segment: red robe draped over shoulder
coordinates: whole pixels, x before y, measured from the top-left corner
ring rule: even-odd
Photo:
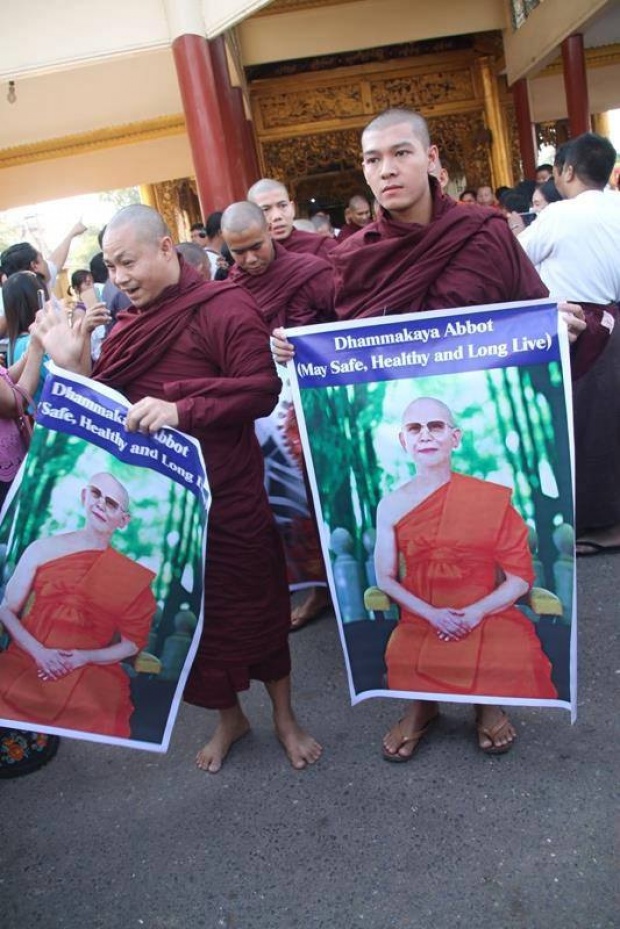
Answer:
[[[278,243],[288,251],[298,253],[317,255],[324,258],[329,259],[330,253],[336,248],[338,244],[335,239],[328,236],[322,236],[315,233],[307,232],[294,228],[291,234],[285,240],[278,240]]]
[[[236,265],[232,268],[228,279],[244,288],[253,295],[270,330],[279,326],[299,326],[328,321],[333,318],[334,295],[333,268],[326,260],[311,254],[289,252],[274,240],[275,257],[263,274],[257,275],[248,274]]]
[[[185,694],[190,703],[218,707],[207,694],[210,679],[229,672],[238,680],[237,670],[258,664],[279,653],[288,657],[287,637],[290,624],[290,607],[284,559],[279,538],[263,486],[263,458],[254,433],[254,420],[269,414],[277,401],[281,384],[270,355],[268,329],[252,296],[231,282],[203,282],[194,269],[182,261],[179,284],[167,288],[151,306],[124,312],[105,344],[93,376],[125,393],[132,403],[148,395],[177,403],[180,429],[200,440],[212,494],[212,503],[209,517],[205,582],[205,626]]]
[[[403,517],[395,526],[400,568],[400,584],[414,595],[436,607],[464,608],[490,594],[498,585],[498,573],[505,572],[532,583],[533,572],[525,522],[510,504],[511,491],[506,487],[454,473],[450,480]],[[441,641],[432,625],[418,615],[402,608],[399,623],[389,640],[386,652],[389,688],[393,690],[505,697],[556,698],[557,694],[550,677],[550,664],[543,652],[531,621],[515,606],[509,606],[499,612],[487,615],[463,640]]]
[[[549,295],[534,267],[509,229],[503,216],[495,210],[476,206],[461,210],[451,198],[442,196],[440,187],[434,178],[429,178],[433,195],[433,215],[429,225],[401,222],[393,219],[387,211],[382,210],[379,219],[364,227],[360,233],[345,240],[330,257],[335,269],[336,314],[339,319],[347,319],[542,298]]]
[[[109,547],[106,551],[88,550],[59,557],[46,562],[37,569],[21,621],[25,629],[48,649],[101,649],[113,644],[119,634],[142,649],[146,643],[156,604],[150,585],[155,574]],[[130,718],[133,711],[128,676],[119,663],[101,664],[89,663],[56,680],[40,680],[35,660],[13,641],[6,651],[0,654],[0,716],[20,721],[125,738],[130,736]]]

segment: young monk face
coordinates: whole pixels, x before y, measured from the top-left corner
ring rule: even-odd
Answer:
[[[262,193],[254,194],[251,200],[262,209],[266,219],[270,236],[276,240],[283,240],[288,238],[294,229],[293,224],[295,217],[295,205],[289,198],[285,189],[277,187]]]
[[[237,265],[245,272],[253,276],[265,274],[274,257],[274,247],[267,230],[255,224],[240,232],[225,231],[224,237],[230,251]]]
[[[415,133],[412,124],[404,122],[381,128],[367,129],[362,136],[363,154],[363,169],[366,180],[377,200],[394,218],[406,222],[429,223],[431,216],[432,202],[428,174],[433,173],[438,156],[437,146],[427,146]]]
[[[432,398],[422,398],[409,404],[403,415],[402,428],[399,437],[401,446],[418,466],[426,466],[449,465],[453,451],[460,444],[461,432],[454,424],[451,412],[445,404]]]

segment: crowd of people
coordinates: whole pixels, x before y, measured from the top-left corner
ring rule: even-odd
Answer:
[[[11,369],[35,391],[44,353],[61,365],[121,390],[131,402],[126,428],[149,434],[169,425],[195,436],[201,442],[213,497],[205,585],[209,593],[205,627],[185,692],[187,701],[219,712],[216,729],[197,755],[198,767],[215,774],[233,746],[251,727],[237,696],[254,680],[263,681],[272,703],[275,732],[295,769],[316,763],[322,747],[298,722],[292,707],[288,633],[312,620],[329,604],[325,587],[317,587],[291,612],[282,546],[264,490],[262,457],[254,433],[254,421],[272,411],[281,387],[275,365],[290,362],[294,351],[285,334],[286,326],[552,297],[569,334],[575,383],[575,420],[578,554],[620,551],[620,492],[616,478],[620,457],[618,304],[620,300],[620,269],[613,248],[620,232],[620,195],[605,190],[617,156],[609,140],[589,132],[559,148],[554,165],[540,166],[536,180],[496,194],[489,185],[462,192],[458,201],[446,194],[447,174],[421,115],[397,108],[373,118],[361,136],[364,176],[374,199],[355,191],[346,206],[342,228],[334,230],[331,217],[319,210],[309,228],[300,228],[294,203],[283,181],[262,177],[247,191],[247,198],[191,227],[191,242],[178,244],[157,212],[143,205],[127,206],[112,219],[101,235],[102,254],[71,278],[75,307],[55,309],[47,302],[55,273],[68,257],[59,252],[49,260],[23,242],[2,253],[6,323],[12,357],[23,367]],[[435,702],[411,699],[401,720],[386,733],[381,751],[388,761],[408,761],[439,712]],[[474,710],[479,749],[495,754],[511,749],[517,730],[500,706],[480,703]],[[397,603],[418,613],[441,637],[463,635],[433,603],[425,604],[398,582],[395,557],[380,568]],[[466,607],[472,629],[514,602],[513,592],[532,582],[523,574],[506,595],[489,593]],[[437,464],[426,458],[424,480],[412,490],[421,500],[453,479],[448,459],[440,455],[436,429]],[[420,425],[414,443],[427,441],[436,419],[454,436],[449,410]],[[515,573],[493,554],[505,575]],[[85,299],[94,287],[96,300]]]

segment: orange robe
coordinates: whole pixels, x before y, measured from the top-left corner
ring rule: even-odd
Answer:
[[[502,579],[502,572],[518,576],[532,585],[533,573],[525,522],[510,504],[511,492],[506,487],[454,473],[451,480],[403,517],[395,527],[400,566],[400,583],[413,594],[436,607],[463,608],[491,593]],[[386,651],[389,688],[394,690],[507,697],[556,698],[557,694],[550,677],[550,664],[543,652],[531,621],[514,605],[485,617],[467,637],[458,641],[442,641],[428,622],[418,615],[402,608],[400,621],[389,640]]]
[[[45,647],[60,649],[100,649],[115,643],[121,635],[142,648],[146,642],[156,605],[150,585],[155,574],[109,547],[106,551],[86,550],[48,561],[37,569],[30,594],[21,618],[22,625]],[[129,720],[134,708],[131,700],[128,676],[118,662],[104,665],[88,664],[55,681],[41,681],[37,674],[37,667],[30,655],[13,642],[0,657],[0,718],[122,737],[130,737]]]

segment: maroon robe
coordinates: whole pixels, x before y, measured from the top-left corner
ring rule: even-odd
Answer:
[[[337,247],[338,243],[332,238],[308,232],[294,228],[291,234],[285,240],[278,240],[279,244],[291,252],[316,255],[328,259],[331,252]]]
[[[301,326],[317,322],[326,322],[333,318],[334,295],[333,270],[330,264],[323,259],[309,254],[295,254],[284,249],[278,242],[274,241],[275,258],[262,275],[251,275],[234,265],[228,278],[251,293],[259,306],[270,331],[279,326]]]
[[[475,206],[461,210],[451,198],[442,196],[440,187],[434,178],[430,178],[433,201],[433,215],[429,225],[393,220],[387,211],[381,209],[380,218],[340,245],[330,258],[335,268],[336,312],[339,319],[346,319],[512,301],[544,298],[549,294],[531,263],[510,231],[503,216],[495,210]]]
[[[358,232],[360,232],[363,227],[347,222],[343,226],[339,231],[338,235],[336,236],[336,240],[339,245],[346,240]]]
[[[147,395],[177,403],[180,429],[200,440],[212,493],[205,581],[205,626],[184,697],[192,703],[219,709],[234,705],[234,692],[248,686],[250,675],[269,680],[284,676],[290,671],[287,637],[290,624],[290,607],[284,559],[279,538],[263,486],[263,458],[254,433],[254,419],[268,415],[277,402],[280,386],[268,348],[268,330],[251,295],[229,282],[203,282],[194,268],[181,261],[181,279],[148,307],[124,311],[106,342],[92,376],[122,391],[133,404]],[[266,666],[263,676],[253,668]]]

